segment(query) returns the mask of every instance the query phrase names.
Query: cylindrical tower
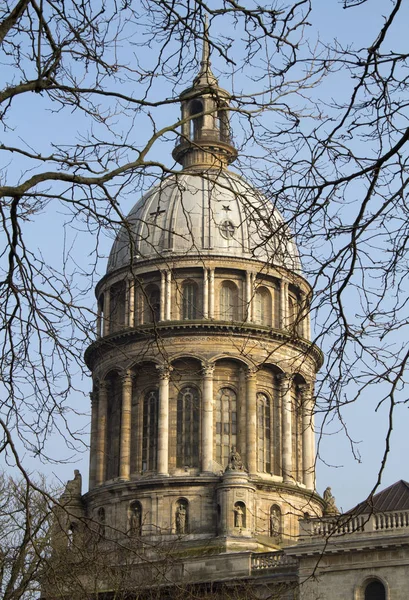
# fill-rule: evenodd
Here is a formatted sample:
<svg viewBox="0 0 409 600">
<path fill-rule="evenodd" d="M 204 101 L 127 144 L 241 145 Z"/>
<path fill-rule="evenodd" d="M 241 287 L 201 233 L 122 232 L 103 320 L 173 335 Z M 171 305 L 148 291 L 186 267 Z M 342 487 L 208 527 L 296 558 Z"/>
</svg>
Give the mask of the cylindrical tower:
<svg viewBox="0 0 409 600">
<path fill-rule="evenodd" d="M 114 531 L 132 531 L 137 505 L 138 535 L 178 540 L 179 544 L 208 544 L 231 549 L 278 547 L 298 536 L 298 518 L 306 514 L 321 515 L 322 502 L 315 492 L 315 455 L 313 413 L 313 388 L 315 376 L 322 363 L 321 351 L 310 341 L 309 310 L 311 288 L 302 275 L 298 251 L 280 214 L 264 196 L 227 168 L 236 156 L 229 127 L 229 94 L 220 88 L 210 68 L 208 47 L 205 42 L 200 72 L 191 87 L 181 94 L 182 128 L 173 156 L 184 167 L 179 174 L 169 176 L 137 202 L 128 217 L 129 226 L 120 230 L 111 251 L 107 272 L 96 288 L 98 306 L 97 339 L 86 351 L 86 361 L 93 374 L 91 452 L 89 491 L 85 498 L 88 516 L 96 516 L 104 509 L 104 518 Z"/>
</svg>

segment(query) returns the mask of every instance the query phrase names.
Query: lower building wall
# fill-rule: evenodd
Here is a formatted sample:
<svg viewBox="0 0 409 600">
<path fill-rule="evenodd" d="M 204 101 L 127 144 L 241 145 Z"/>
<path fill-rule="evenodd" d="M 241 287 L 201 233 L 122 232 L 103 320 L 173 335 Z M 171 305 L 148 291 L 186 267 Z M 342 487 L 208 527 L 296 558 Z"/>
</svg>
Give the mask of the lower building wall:
<svg viewBox="0 0 409 600">
<path fill-rule="evenodd" d="M 407 600 L 409 596 L 409 580 L 408 576 L 409 562 L 409 547 L 405 548 L 397 548 L 366 550 L 349 550 L 340 554 L 309 557 L 301 557 L 299 574 L 300 584 L 300 600 L 365 600 L 365 587 L 371 579 L 378 579 L 384 584 L 386 591 L 386 600 Z"/>
</svg>

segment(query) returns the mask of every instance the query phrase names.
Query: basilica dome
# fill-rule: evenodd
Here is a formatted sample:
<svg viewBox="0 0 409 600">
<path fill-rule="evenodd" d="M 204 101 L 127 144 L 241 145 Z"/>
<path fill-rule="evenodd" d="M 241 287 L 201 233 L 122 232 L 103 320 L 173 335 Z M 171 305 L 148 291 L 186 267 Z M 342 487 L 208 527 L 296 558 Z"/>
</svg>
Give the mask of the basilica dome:
<svg viewBox="0 0 409 600">
<path fill-rule="evenodd" d="M 185 171 L 168 177 L 148 191 L 135 205 L 128 216 L 129 228 L 122 227 L 113 245 L 108 262 L 108 273 L 130 265 L 133 260 L 139 261 L 172 258 L 195 255 L 199 257 L 221 256 L 259 260 L 274 266 L 284 267 L 292 271 L 300 272 L 300 262 L 296 246 L 279 212 L 267 198 L 248 184 L 244 179 L 228 170 L 210 169 L 206 171 Z"/>
</svg>

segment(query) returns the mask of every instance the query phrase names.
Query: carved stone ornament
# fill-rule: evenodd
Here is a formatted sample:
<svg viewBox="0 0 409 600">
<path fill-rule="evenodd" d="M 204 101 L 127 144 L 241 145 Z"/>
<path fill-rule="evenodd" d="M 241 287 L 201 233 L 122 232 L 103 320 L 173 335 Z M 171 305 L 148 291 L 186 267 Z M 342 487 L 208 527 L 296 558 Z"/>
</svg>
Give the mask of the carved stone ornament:
<svg viewBox="0 0 409 600">
<path fill-rule="evenodd" d="M 236 446 L 232 446 L 232 449 L 229 458 L 229 462 L 225 470 L 226 472 L 229 471 L 245 471 L 245 470 L 241 457 L 240 453 L 237 451 Z"/>
<path fill-rule="evenodd" d="M 324 516 L 339 515 L 339 511 L 335 503 L 335 499 L 331 491 L 331 487 L 327 487 L 324 492 L 323 497 L 325 504 Z"/>
</svg>

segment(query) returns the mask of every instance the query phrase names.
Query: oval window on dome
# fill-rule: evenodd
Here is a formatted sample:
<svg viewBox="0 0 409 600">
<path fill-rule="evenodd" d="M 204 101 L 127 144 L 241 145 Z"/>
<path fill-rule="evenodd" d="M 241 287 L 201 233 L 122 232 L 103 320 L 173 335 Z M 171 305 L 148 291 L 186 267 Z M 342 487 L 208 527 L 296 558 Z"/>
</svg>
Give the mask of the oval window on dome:
<svg viewBox="0 0 409 600">
<path fill-rule="evenodd" d="M 233 238 L 235 231 L 235 227 L 233 223 L 229 220 L 224 220 L 221 224 L 219 228 L 220 228 L 220 232 L 222 236 L 226 239 L 230 239 Z"/>
</svg>

